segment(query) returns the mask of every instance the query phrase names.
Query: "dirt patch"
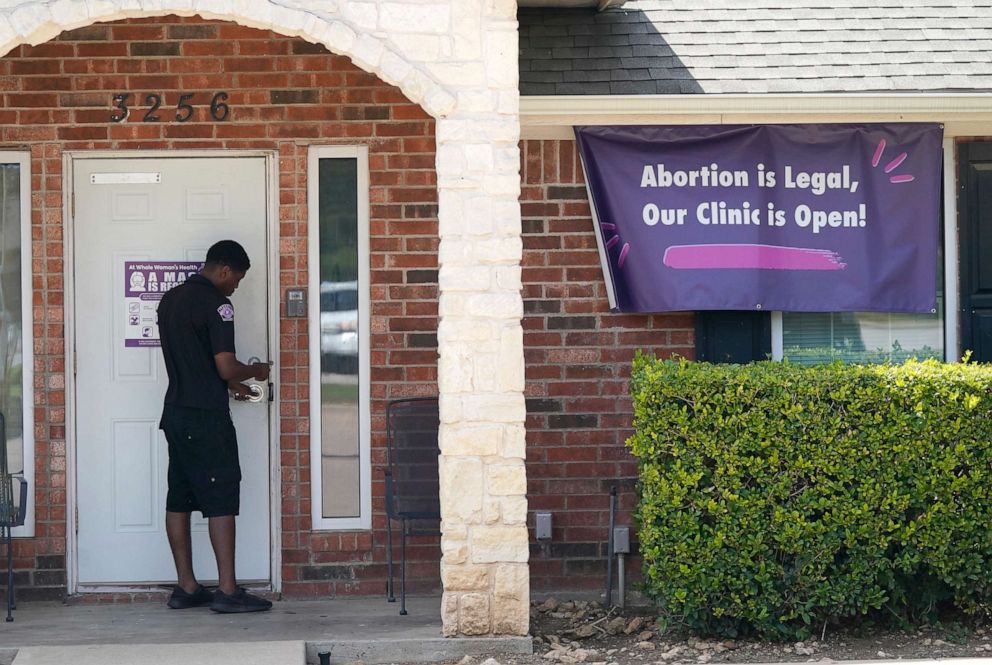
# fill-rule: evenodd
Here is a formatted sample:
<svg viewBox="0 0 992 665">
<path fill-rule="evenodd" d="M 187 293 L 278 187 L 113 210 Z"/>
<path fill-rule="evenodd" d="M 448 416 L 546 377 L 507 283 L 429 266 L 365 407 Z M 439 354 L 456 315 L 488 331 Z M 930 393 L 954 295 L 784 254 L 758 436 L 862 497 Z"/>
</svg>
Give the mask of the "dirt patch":
<svg viewBox="0 0 992 665">
<path fill-rule="evenodd" d="M 575 665 L 666 665 L 680 663 L 756 663 L 966 657 L 992 656 L 992 629 L 984 627 L 968 628 L 959 624 L 954 624 L 904 632 L 876 632 L 851 628 L 831 632 L 829 628 L 814 639 L 802 642 L 772 643 L 749 640 L 700 639 L 690 635 L 660 630 L 653 616 L 634 610 L 623 612 L 616 608 L 606 610 L 598 603 L 583 601 L 559 601 L 553 598 L 531 606 L 531 633 L 534 637 L 534 654 L 527 656 L 494 656 L 499 665 Z M 449 662 L 463 665 L 496 665 L 481 658 Z"/>
</svg>

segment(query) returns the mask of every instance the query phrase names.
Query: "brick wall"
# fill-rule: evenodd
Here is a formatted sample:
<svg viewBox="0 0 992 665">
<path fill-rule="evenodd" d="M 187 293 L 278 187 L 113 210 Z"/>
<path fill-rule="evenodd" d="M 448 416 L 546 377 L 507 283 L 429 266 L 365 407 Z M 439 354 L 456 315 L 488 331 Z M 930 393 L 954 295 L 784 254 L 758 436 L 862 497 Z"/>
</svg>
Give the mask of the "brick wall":
<svg viewBox="0 0 992 665">
<path fill-rule="evenodd" d="M 308 360 L 306 324 L 293 318 L 280 320 L 282 407 L 280 418 L 284 592 L 293 597 L 382 593 L 386 574 L 381 465 L 384 461 L 384 407 L 387 399 L 437 391 L 437 212 L 433 120 L 398 92 L 340 57 L 305 42 L 226 23 L 170 17 L 101 24 L 75 30 L 37 47 L 20 47 L 0 60 L 0 149 L 30 149 L 32 156 L 32 265 L 34 294 L 37 538 L 15 543 L 17 578 L 26 598 L 58 598 L 65 590 L 66 491 L 63 282 L 62 151 L 96 149 L 267 149 L 280 154 L 280 287 L 306 286 L 306 149 L 308 144 L 363 143 L 370 145 L 371 184 L 373 532 L 310 533 Z M 692 315 L 636 316 L 609 314 L 574 141 L 528 141 L 522 142 L 525 332 L 528 421 L 529 510 L 552 510 L 556 527 L 550 543 L 531 542 L 531 571 L 534 590 L 597 588 L 603 583 L 609 486 L 617 483 L 622 493 L 618 525 L 629 524 L 635 468 L 622 443 L 629 434 L 630 406 L 626 394 L 627 364 L 637 348 L 692 357 Z M 185 124 L 139 122 L 146 108 L 138 103 L 128 123 L 110 124 L 111 95 L 122 92 L 163 94 L 162 115 L 174 110 L 180 92 L 196 92 L 197 115 Z M 438 589 L 437 538 L 418 538 L 409 549 L 414 590 Z M 228 91 L 233 115 L 223 123 L 210 122 L 205 104 L 216 90 Z"/>
<path fill-rule="evenodd" d="M 371 223 L 373 532 L 310 533 L 308 346 L 305 320 L 283 318 L 280 322 L 281 407 L 279 448 L 281 456 L 284 593 L 294 597 L 380 593 L 384 590 L 385 554 L 382 473 L 384 458 L 384 408 L 388 398 L 436 393 L 437 259 L 438 232 L 433 120 L 398 91 L 340 57 L 307 42 L 222 22 L 167 17 L 99 24 L 71 31 L 43 45 L 19 47 L 0 60 L 0 149 L 32 151 L 32 260 L 35 341 L 36 539 L 17 541 L 14 549 L 18 583 L 25 599 L 57 599 L 65 592 L 66 501 L 65 367 L 62 187 L 62 154 L 64 150 L 263 149 L 279 153 L 280 288 L 307 285 L 307 145 L 360 142 L 370 147 Z M 422 538 L 409 548 L 410 574 L 418 589 L 438 588 L 438 539 Z M 195 92 L 196 115 L 188 122 L 143 123 L 145 94 L 162 94 L 162 120 L 173 118 L 180 93 Z M 127 123 L 109 123 L 112 94 L 131 91 L 133 111 Z M 224 123 L 211 122 L 206 104 L 219 89 L 228 92 L 231 115 Z"/>
<path fill-rule="evenodd" d="M 690 313 L 658 315 L 630 315 L 610 313 L 583 176 L 574 140 L 530 140 L 522 142 L 523 285 L 527 415 L 527 465 L 531 539 L 531 584 L 534 592 L 605 588 L 610 486 L 619 487 L 617 526 L 631 525 L 636 467 L 624 444 L 631 431 L 632 409 L 627 390 L 630 360 L 639 348 L 665 358 L 676 354 L 690 358 L 694 356 L 693 317 Z M 553 538 L 549 541 L 535 540 L 533 512 L 553 512 Z M 636 574 L 639 562 L 631 561 L 630 571 Z"/>
</svg>

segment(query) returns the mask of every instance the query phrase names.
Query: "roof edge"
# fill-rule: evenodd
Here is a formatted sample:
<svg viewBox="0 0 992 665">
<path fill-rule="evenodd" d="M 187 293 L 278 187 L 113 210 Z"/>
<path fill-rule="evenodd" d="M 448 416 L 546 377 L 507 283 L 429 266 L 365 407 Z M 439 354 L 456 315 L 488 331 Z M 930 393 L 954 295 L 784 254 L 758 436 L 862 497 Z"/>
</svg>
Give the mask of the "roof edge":
<svg viewBox="0 0 992 665">
<path fill-rule="evenodd" d="M 992 134 L 992 92 L 908 93 L 771 94 L 616 95 L 578 96 L 524 96 L 520 98 L 521 129 L 525 138 L 561 138 L 572 133 L 572 126 L 592 124 L 725 124 L 824 122 L 865 122 L 928 121 L 945 123 L 945 135 L 960 136 L 976 133 Z"/>
<path fill-rule="evenodd" d="M 627 0 L 518 0 L 518 7 L 566 8 L 595 8 L 599 11 L 622 6 Z"/>
</svg>

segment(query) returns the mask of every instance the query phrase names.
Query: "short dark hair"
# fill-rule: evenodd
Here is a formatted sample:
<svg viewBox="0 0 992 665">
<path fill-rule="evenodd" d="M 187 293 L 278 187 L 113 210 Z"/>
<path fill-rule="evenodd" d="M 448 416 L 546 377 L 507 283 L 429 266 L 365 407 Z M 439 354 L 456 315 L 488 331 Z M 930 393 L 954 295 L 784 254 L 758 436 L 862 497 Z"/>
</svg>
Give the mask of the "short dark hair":
<svg viewBox="0 0 992 665">
<path fill-rule="evenodd" d="M 206 256 L 205 267 L 221 266 L 225 265 L 237 272 L 247 272 L 251 265 L 250 260 L 244 248 L 237 242 L 233 240 L 221 240 L 210 247 Z"/>
</svg>

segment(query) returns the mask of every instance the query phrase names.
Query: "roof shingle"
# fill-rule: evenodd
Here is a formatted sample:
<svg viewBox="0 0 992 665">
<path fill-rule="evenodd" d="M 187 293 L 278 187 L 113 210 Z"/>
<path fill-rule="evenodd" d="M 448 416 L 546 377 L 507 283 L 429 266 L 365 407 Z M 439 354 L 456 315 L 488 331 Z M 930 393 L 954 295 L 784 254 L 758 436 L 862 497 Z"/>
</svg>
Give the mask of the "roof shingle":
<svg viewBox="0 0 992 665">
<path fill-rule="evenodd" d="M 608 94 L 889 92 L 992 91 L 992 0 L 734 0 L 732 9 L 725 0 L 630 0 L 620 8 L 597 13 L 590 10 L 520 9 L 521 94 L 526 95 L 559 94 Z M 570 72 L 586 72 L 586 78 Z"/>
</svg>

